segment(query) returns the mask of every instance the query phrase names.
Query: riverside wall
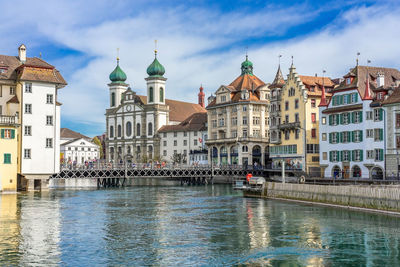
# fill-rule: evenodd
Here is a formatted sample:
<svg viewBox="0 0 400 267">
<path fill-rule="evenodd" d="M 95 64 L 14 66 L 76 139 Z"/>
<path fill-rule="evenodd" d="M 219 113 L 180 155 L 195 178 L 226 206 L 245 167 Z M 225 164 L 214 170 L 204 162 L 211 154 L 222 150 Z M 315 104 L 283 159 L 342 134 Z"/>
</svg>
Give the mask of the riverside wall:
<svg viewBox="0 0 400 267">
<path fill-rule="evenodd" d="M 400 212 L 400 186 L 395 185 L 385 186 L 343 185 L 339 186 L 303 184 L 281 183 L 267 182 L 264 189 L 261 193 L 261 197 L 270 198 L 277 198 L 284 199 L 299 200 L 318 203 L 331 204 L 349 207 L 354 207 L 390 211 Z M 249 192 L 248 196 L 256 196 L 255 194 Z"/>
</svg>

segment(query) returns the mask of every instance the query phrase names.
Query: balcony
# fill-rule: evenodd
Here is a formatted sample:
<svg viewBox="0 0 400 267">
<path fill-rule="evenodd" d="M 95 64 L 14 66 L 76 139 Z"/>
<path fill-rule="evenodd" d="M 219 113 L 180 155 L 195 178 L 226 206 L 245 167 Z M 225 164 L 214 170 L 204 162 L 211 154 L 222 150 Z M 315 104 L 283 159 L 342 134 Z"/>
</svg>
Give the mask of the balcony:
<svg viewBox="0 0 400 267">
<path fill-rule="evenodd" d="M 231 137 L 232 138 L 225 138 L 211 139 L 207 139 L 205 142 L 206 145 L 223 144 L 224 143 L 234 143 L 238 141 L 238 139 L 236 136 L 235 138 Z"/>
<path fill-rule="evenodd" d="M 14 126 L 18 124 L 18 118 L 15 116 L 10 116 L 0 115 L 0 125 L 5 125 Z"/>
<path fill-rule="evenodd" d="M 281 138 L 278 137 L 274 139 L 271 138 L 270 141 L 271 144 L 281 144 Z"/>
<path fill-rule="evenodd" d="M 281 130 L 292 130 L 301 128 L 300 122 L 296 122 L 290 123 L 284 122 L 282 123 L 277 127 Z"/>
</svg>

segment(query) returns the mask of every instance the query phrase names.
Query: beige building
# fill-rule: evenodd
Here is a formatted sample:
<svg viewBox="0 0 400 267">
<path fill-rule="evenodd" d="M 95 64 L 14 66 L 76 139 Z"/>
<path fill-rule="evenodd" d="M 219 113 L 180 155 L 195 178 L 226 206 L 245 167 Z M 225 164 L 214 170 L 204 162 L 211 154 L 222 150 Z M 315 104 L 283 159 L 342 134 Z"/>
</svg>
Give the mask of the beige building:
<svg viewBox="0 0 400 267">
<path fill-rule="evenodd" d="M 209 152 L 209 162 L 224 165 L 228 164 L 249 165 L 257 164 L 265 165 L 268 157 L 269 131 L 269 119 L 268 115 L 270 91 L 266 84 L 253 74 L 253 65 L 246 56 L 246 60 L 241 64 L 241 75 L 228 85 L 223 85 L 219 87 L 214 96 L 209 97 L 207 109 L 208 133 L 208 138 L 206 142 Z"/>
</svg>

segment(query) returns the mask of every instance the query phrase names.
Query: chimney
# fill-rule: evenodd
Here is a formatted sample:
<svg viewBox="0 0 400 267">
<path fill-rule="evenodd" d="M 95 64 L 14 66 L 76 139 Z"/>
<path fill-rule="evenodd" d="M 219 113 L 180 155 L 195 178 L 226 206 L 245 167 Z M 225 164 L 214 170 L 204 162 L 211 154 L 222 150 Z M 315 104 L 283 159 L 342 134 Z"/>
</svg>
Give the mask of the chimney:
<svg viewBox="0 0 400 267">
<path fill-rule="evenodd" d="M 205 108 L 204 97 L 205 99 L 205 92 L 204 94 L 203 89 L 202 85 L 199 89 L 200 92 L 198 94 L 198 103 L 201 107 Z"/>
<path fill-rule="evenodd" d="M 21 44 L 18 49 L 18 55 L 20 62 L 24 64 L 26 61 L 26 46 L 23 44 Z"/>
<path fill-rule="evenodd" d="M 377 86 L 378 88 L 382 86 L 384 86 L 384 74 L 381 72 L 378 73 L 377 82 Z"/>
</svg>

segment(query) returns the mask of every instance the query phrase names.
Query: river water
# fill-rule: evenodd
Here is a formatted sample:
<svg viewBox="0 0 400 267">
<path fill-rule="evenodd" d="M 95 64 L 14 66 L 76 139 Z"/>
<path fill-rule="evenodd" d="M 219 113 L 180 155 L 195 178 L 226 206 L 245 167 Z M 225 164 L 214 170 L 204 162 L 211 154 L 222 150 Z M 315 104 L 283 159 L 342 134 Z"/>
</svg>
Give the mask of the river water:
<svg viewBox="0 0 400 267">
<path fill-rule="evenodd" d="M 0 195 L 0 266 L 141 266 L 145 265 L 168 266 L 335 266 L 400 266 L 400 218 L 336 208 L 307 205 L 271 200 L 242 198 L 240 192 L 236 192 L 226 185 L 192 187 L 166 186 L 153 187 L 145 186 L 106 190 L 51 191 L 13 195 Z"/>
</svg>

